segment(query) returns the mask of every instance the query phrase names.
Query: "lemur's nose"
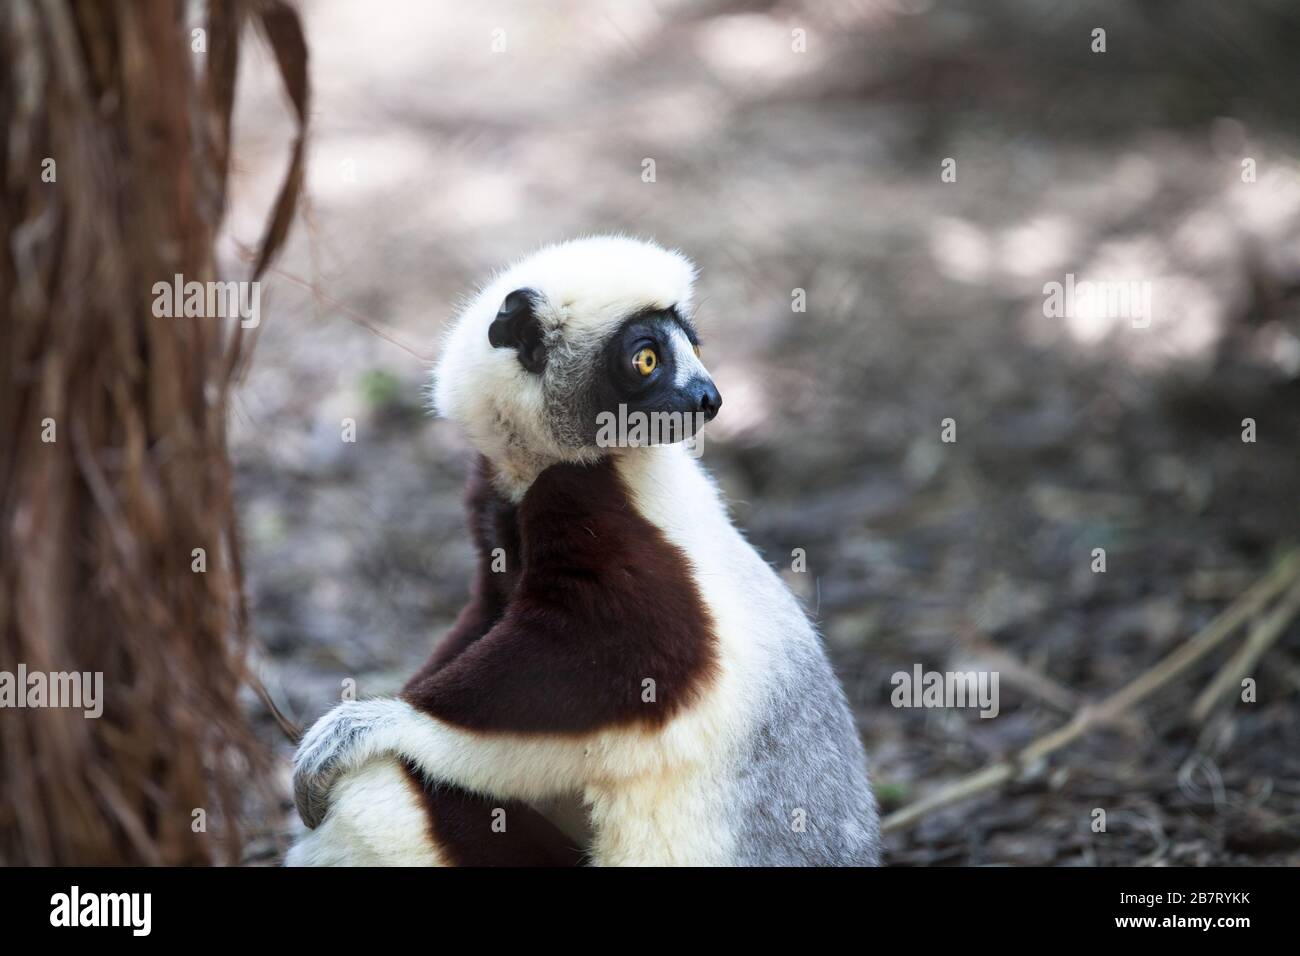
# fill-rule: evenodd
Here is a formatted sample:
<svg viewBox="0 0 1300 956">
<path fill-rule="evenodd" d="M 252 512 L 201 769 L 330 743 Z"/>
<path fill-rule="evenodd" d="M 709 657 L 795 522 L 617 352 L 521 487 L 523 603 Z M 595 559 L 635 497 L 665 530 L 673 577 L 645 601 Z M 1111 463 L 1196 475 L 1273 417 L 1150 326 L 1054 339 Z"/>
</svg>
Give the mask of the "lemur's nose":
<svg viewBox="0 0 1300 956">
<path fill-rule="evenodd" d="M 717 414 L 722 402 L 722 397 L 713 382 L 706 380 L 700 389 L 697 401 L 697 410 L 706 416 L 706 421 L 711 421 Z"/>
</svg>

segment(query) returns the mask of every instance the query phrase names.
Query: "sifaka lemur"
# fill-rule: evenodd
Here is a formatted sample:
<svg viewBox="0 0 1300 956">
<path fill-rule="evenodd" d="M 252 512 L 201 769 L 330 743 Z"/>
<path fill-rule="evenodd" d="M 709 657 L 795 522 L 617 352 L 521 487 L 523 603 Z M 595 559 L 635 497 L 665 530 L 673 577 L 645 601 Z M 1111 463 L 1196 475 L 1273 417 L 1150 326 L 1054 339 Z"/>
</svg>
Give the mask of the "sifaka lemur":
<svg viewBox="0 0 1300 956">
<path fill-rule="evenodd" d="M 289 864 L 872 865 L 879 860 L 879 826 L 859 734 L 819 638 L 791 591 L 734 526 L 716 486 L 681 441 L 607 447 L 596 439 L 602 412 L 714 417 L 722 398 L 701 360 L 691 305 L 695 268 L 685 257 L 650 242 L 602 236 L 547 247 L 500 272 L 465 307 L 450 330 L 434 373 L 435 409 L 462 426 L 479 455 L 467 490 L 470 528 L 480 558 L 470 604 L 398 698 L 345 701 L 319 720 L 299 743 L 294 776 L 296 803 L 309 830 L 290 851 Z M 538 808 L 578 800 L 585 811 L 585 836 L 559 828 Z"/>
</svg>

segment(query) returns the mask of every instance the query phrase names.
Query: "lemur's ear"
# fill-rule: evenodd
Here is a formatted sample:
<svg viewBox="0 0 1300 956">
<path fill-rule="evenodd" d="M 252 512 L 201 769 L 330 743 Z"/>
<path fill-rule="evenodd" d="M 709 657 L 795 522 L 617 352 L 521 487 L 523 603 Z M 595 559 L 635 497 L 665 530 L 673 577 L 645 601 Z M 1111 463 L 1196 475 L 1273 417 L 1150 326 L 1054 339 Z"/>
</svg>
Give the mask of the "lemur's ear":
<svg viewBox="0 0 1300 956">
<path fill-rule="evenodd" d="M 530 372 L 539 374 L 544 370 L 547 359 L 542 330 L 535 312 L 536 291 L 525 288 L 516 290 L 507 295 L 489 329 L 489 342 L 495 348 L 515 348 L 520 364 Z"/>
</svg>

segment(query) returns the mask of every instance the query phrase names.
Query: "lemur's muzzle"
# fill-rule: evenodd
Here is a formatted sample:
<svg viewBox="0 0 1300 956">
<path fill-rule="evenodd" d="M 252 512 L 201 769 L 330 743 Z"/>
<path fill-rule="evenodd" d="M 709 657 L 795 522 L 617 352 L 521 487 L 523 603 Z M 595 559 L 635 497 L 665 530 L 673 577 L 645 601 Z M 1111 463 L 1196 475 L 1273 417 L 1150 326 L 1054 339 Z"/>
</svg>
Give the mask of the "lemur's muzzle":
<svg viewBox="0 0 1300 956">
<path fill-rule="evenodd" d="M 703 414 L 706 422 L 712 420 L 717 414 L 722 403 L 722 397 L 712 380 L 707 378 L 698 378 L 691 381 L 686 387 L 693 406 L 693 411 Z"/>
</svg>

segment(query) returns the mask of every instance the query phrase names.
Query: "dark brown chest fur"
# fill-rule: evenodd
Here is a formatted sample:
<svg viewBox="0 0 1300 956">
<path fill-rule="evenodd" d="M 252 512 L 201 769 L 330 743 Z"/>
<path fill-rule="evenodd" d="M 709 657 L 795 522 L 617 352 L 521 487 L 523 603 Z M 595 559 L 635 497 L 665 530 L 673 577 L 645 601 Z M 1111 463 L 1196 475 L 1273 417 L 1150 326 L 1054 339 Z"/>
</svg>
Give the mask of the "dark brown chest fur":
<svg viewBox="0 0 1300 956">
<path fill-rule="evenodd" d="M 487 462 L 478 462 L 467 492 L 471 529 L 479 555 L 472 600 L 425 667 L 408 683 L 404 696 L 416 707 L 453 724 L 477 731 L 578 734 L 638 722 L 658 726 L 696 699 L 716 671 L 716 642 L 706 607 L 692 577 L 687 556 L 636 510 L 610 458 L 594 466 L 554 465 L 540 475 L 517 508 L 493 490 Z"/>
</svg>

